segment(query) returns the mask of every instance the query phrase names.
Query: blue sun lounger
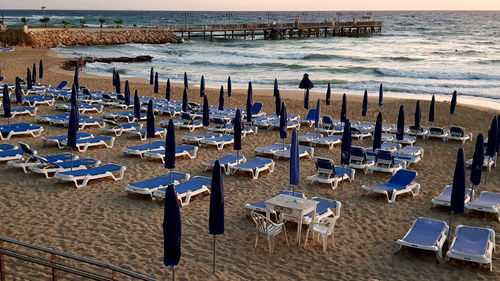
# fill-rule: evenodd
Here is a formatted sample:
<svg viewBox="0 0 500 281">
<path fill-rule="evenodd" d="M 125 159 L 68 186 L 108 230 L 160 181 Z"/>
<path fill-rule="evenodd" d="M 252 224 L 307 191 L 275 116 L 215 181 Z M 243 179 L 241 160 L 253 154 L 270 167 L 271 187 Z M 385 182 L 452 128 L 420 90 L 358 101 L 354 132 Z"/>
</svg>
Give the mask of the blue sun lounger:
<svg viewBox="0 0 500 281">
<path fill-rule="evenodd" d="M 127 111 L 125 112 L 116 112 L 114 113 L 108 112 L 104 114 L 103 113 L 103 118 L 106 119 L 112 119 L 115 121 L 122 119 L 127 120 L 128 123 L 139 121 L 146 120 L 147 118 L 146 114 L 141 113 L 139 119 L 141 120 L 136 120 L 135 116 L 133 111 Z"/>
<path fill-rule="evenodd" d="M 51 144 L 55 144 L 57 145 L 59 149 L 61 149 L 66 146 L 61 145 L 63 141 L 67 141 L 68 137 L 67 135 L 60 135 L 62 136 L 44 137 L 42 139 L 44 143 L 49 145 Z M 76 139 L 80 139 L 91 138 L 95 137 L 92 134 L 88 133 L 77 133 L 76 135 Z"/>
<path fill-rule="evenodd" d="M 0 161 L 8 161 L 13 160 L 20 159 L 23 157 L 24 153 L 25 152 L 21 149 L 14 149 L 10 150 L 0 151 Z"/>
<path fill-rule="evenodd" d="M 187 156 L 191 159 L 192 159 L 196 158 L 197 154 L 198 147 L 190 145 L 181 145 L 176 147 L 175 152 L 175 156 L 178 157 Z M 151 150 L 144 153 L 144 156 L 149 159 L 160 159 L 164 164 L 165 152 L 165 148 L 161 148 L 159 149 Z"/>
<path fill-rule="evenodd" d="M 46 105 L 50 106 L 54 105 L 55 101 L 54 98 L 49 97 L 35 96 L 27 96 L 22 99 L 23 104 L 26 104 L 32 107 L 39 105 Z"/>
<path fill-rule="evenodd" d="M 442 258 L 442 248 L 447 238 L 448 229 L 449 229 L 448 225 L 442 221 L 421 217 L 415 220 L 411 228 L 403 238 L 397 240 L 397 242 L 400 246 L 397 252 L 398 254 L 403 246 L 432 251 L 436 253 L 436 257 L 438 261 Z"/>
<path fill-rule="evenodd" d="M 341 144 L 342 136 L 331 135 L 323 138 L 319 138 L 315 139 L 310 142 L 312 146 L 321 145 L 326 145 L 330 148 L 328 149 L 333 149 L 335 145 L 340 144 Z"/>
<path fill-rule="evenodd" d="M 362 185 L 361 188 L 369 193 L 376 193 L 385 194 L 389 203 L 396 201 L 396 196 L 400 194 L 409 193 L 415 196 L 419 194 L 420 184 L 413 182 L 418 174 L 416 171 L 404 170 L 398 170 L 393 176 L 387 183 L 372 186 L 368 186 Z M 389 193 L 392 193 L 392 198 L 389 197 Z"/>
<path fill-rule="evenodd" d="M 310 126 L 308 127 L 313 127 L 311 126 L 315 125 L 315 121 L 316 109 L 310 109 L 306 117 L 306 118 L 300 120 L 300 123 L 303 124 Z"/>
<path fill-rule="evenodd" d="M 7 143 L 3 143 L 5 144 L 0 144 L 0 151 L 13 150 L 19 148 L 15 145 L 9 144 Z"/>
<path fill-rule="evenodd" d="M 114 121 L 105 119 L 104 122 L 104 126 L 100 128 L 101 131 L 105 133 L 112 133 L 116 135 L 114 136 L 121 136 L 124 132 L 142 129 L 143 125 L 144 124 L 136 123 L 131 123 L 119 124 Z"/>
<path fill-rule="evenodd" d="M 147 139 L 147 129 L 137 129 L 135 130 L 130 130 L 124 131 L 128 134 L 135 136 L 137 136 L 143 141 Z M 156 137 L 160 137 L 161 138 L 165 137 L 167 130 L 168 129 L 163 128 L 159 127 L 161 128 L 156 127 L 154 131 Z"/>
<path fill-rule="evenodd" d="M 343 167 L 334 166 L 332 160 L 327 158 L 316 157 L 316 174 L 307 177 L 307 180 L 311 181 L 311 183 L 316 182 L 330 184 L 332 189 L 336 189 L 339 182 L 346 180 L 350 181 L 354 179 L 355 171 L 354 169 L 347 167 L 341 168 Z"/>
<path fill-rule="evenodd" d="M 201 144 L 207 145 L 211 145 L 216 146 L 218 150 L 222 150 L 223 149 L 225 145 L 233 144 L 234 142 L 234 136 L 232 135 L 226 135 L 224 136 L 214 138 L 206 139 L 205 139 L 201 141 Z"/>
<path fill-rule="evenodd" d="M 185 182 L 179 184 L 174 187 L 177 193 L 177 197 L 181 205 L 181 206 L 185 206 L 189 204 L 192 197 L 199 194 L 206 192 L 210 193 L 209 186 L 211 187 L 212 179 L 207 177 L 196 176 L 191 179 Z M 153 193 L 154 197 L 161 198 L 165 198 L 166 188 L 160 188 Z"/>
<path fill-rule="evenodd" d="M 223 134 L 210 132 L 211 133 L 205 133 L 190 135 L 185 135 L 182 137 L 182 141 L 185 143 L 195 143 L 199 145 L 204 139 L 209 139 L 219 137 L 223 136 L 221 135 Z"/>
<path fill-rule="evenodd" d="M 465 208 L 469 210 L 475 210 L 485 212 L 496 213 L 500 222 L 500 193 L 490 192 L 486 191 L 482 191 L 480 194 L 478 199 L 469 202 L 465 204 Z"/>
<path fill-rule="evenodd" d="M 365 148 L 358 146 L 351 146 L 351 154 L 349 166 L 351 168 L 364 170 L 367 167 L 375 165 L 375 157 L 369 157 L 366 152 Z"/>
<path fill-rule="evenodd" d="M 299 158 L 307 157 L 308 158 L 312 158 L 314 155 L 314 148 L 300 145 L 298 151 Z M 289 149 L 285 150 L 278 151 L 274 153 L 274 157 L 278 159 L 280 158 L 284 158 L 289 159 L 290 157 L 291 150 Z"/>
<path fill-rule="evenodd" d="M 92 138 L 77 139 L 76 142 L 76 146 L 79 152 L 84 152 L 90 147 L 100 146 L 104 146 L 107 148 L 112 148 L 114 144 L 115 139 L 114 137 L 104 136 L 96 136 Z M 67 140 L 63 141 L 62 140 L 62 145 L 67 146 Z"/>
<path fill-rule="evenodd" d="M 139 182 L 131 183 L 124 188 L 129 193 L 133 193 L 145 195 L 150 195 L 152 200 L 154 199 L 153 194 L 155 191 L 161 188 L 166 187 L 170 184 L 176 185 L 182 182 L 189 180 L 191 174 L 185 173 L 172 171 L 164 175 L 143 181 Z"/>
<path fill-rule="evenodd" d="M 61 162 L 67 160 L 76 159 L 79 157 L 70 153 L 65 153 L 43 157 L 37 156 L 37 152 L 32 149 L 25 143 L 19 142 L 20 147 L 24 152 L 22 158 L 15 160 L 8 161 L 7 164 L 16 168 L 22 168 L 25 173 L 27 173 L 26 169 L 32 166 L 37 165 L 48 162 Z"/>
<path fill-rule="evenodd" d="M 452 186 L 447 185 L 449 186 L 446 186 L 444 191 L 439 195 L 433 198 L 431 201 L 432 206 L 438 205 L 450 207 L 451 205 L 451 198 Z M 470 188 L 466 188 L 465 196 L 464 198 L 464 202 L 465 204 L 469 202 L 473 196 L 473 192 Z"/>
<path fill-rule="evenodd" d="M 490 272 L 492 269 L 492 255 L 495 248 L 495 233 L 492 229 L 468 226 L 462 225 L 458 225 L 455 232 L 455 236 L 449 250 L 448 250 L 446 259 L 448 262 L 450 258 L 484 264 L 489 264 Z"/>
<path fill-rule="evenodd" d="M 18 123 L 16 124 L 4 125 L 0 125 L 0 139 L 3 140 L 9 140 L 12 136 L 19 135 L 24 135 L 29 134 L 33 137 L 37 137 L 40 136 L 44 129 L 41 126 L 35 125 L 28 123 Z"/>
<path fill-rule="evenodd" d="M 24 115 L 28 114 L 31 116 L 35 116 L 37 112 L 38 108 L 34 107 L 25 107 L 21 108 L 11 108 L 11 117 L 13 118 L 17 115 Z M 0 115 L 4 116 L 4 111 L 2 110 L 0 110 Z"/>
<path fill-rule="evenodd" d="M 69 181 L 74 183 L 77 188 L 83 187 L 87 185 L 90 180 L 103 178 L 110 177 L 115 181 L 123 179 L 123 174 L 127 167 L 115 164 L 107 164 L 102 166 L 86 169 L 73 171 L 57 172 L 54 174 L 54 178 L 63 181 Z M 116 177 L 114 173 L 119 173 Z M 77 183 L 81 181 L 81 184 Z"/>
<path fill-rule="evenodd" d="M 395 174 L 398 170 L 406 169 L 406 162 L 395 158 L 391 151 L 379 149 L 376 153 L 375 165 L 365 167 L 364 174 L 370 174 L 374 171 L 384 172 L 389 173 Z"/>
<path fill-rule="evenodd" d="M 306 133 L 306 134 L 299 136 L 298 139 L 299 143 L 310 143 L 314 140 L 318 139 L 323 138 L 323 134 L 317 133 Z"/>
<path fill-rule="evenodd" d="M 47 178 L 49 178 L 51 174 L 58 172 L 71 171 L 81 170 L 99 166 L 102 161 L 91 158 L 82 158 L 84 159 L 79 159 L 71 161 L 64 161 L 60 162 L 60 161 L 55 162 L 47 159 L 45 159 L 45 162 L 40 163 L 40 164 L 28 167 L 29 170 L 36 173 L 43 174 Z"/>
<path fill-rule="evenodd" d="M 291 147 L 290 144 L 276 143 L 271 145 L 263 147 L 257 147 L 255 150 L 255 154 L 258 155 L 274 155 L 276 152 L 286 150 L 290 148 Z"/>
<path fill-rule="evenodd" d="M 133 155 L 143 157 L 145 153 L 151 150 L 164 149 L 165 145 L 165 141 L 159 140 L 155 141 L 150 144 L 146 144 L 135 146 L 127 147 L 123 149 L 123 152 L 127 155 Z"/>
<path fill-rule="evenodd" d="M 274 169 L 275 162 L 271 159 L 256 157 L 247 162 L 232 166 L 229 167 L 229 173 L 233 175 L 237 171 L 251 172 L 253 180 L 254 179 L 258 179 L 260 171 L 261 172 L 267 170 L 272 173 Z"/>
<path fill-rule="evenodd" d="M 229 167 L 232 166 L 237 165 L 241 163 L 245 163 L 246 162 L 246 158 L 244 156 L 240 155 L 238 156 L 234 154 L 229 154 L 217 159 L 219 162 L 221 167 L 224 171 L 224 173 L 228 174 L 229 172 Z M 216 160 L 212 160 L 214 161 L 203 162 L 202 165 L 204 167 L 204 171 L 206 171 L 209 169 L 214 167 Z"/>
<path fill-rule="evenodd" d="M 83 103 L 79 103 L 78 105 L 78 109 L 79 113 L 83 114 L 87 112 L 92 112 L 101 113 L 103 110 L 103 105 L 96 105 Z M 60 110 L 69 111 L 71 110 L 71 104 L 57 104 L 56 107 L 56 109 Z"/>
</svg>

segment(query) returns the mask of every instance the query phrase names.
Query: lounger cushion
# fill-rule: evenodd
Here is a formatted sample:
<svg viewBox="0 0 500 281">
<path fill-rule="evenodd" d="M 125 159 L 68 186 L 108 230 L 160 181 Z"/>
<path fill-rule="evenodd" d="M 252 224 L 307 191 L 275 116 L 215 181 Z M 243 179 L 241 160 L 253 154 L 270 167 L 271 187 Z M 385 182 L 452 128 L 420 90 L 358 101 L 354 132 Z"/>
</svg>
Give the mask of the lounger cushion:
<svg viewBox="0 0 500 281">
<path fill-rule="evenodd" d="M 403 241 L 424 246 L 434 246 L 440 238 L 443 232 L 446 227 L 445 223 L 441 221 L 424 218 L 418 218 L 415 222 L 411 230 L 407 236 L 403 240 Z"/>
<path fill-rule="evenodd" d="M 456 251 L 464 253 L 471 255 L 475 255 L 480 256 L 486 255 L 490 233 L 488 229 L 472 227 L 464 226 L 458 230 L 458 235 L 456 238 L 455 242 L 451 251 Z"/>
</svg>

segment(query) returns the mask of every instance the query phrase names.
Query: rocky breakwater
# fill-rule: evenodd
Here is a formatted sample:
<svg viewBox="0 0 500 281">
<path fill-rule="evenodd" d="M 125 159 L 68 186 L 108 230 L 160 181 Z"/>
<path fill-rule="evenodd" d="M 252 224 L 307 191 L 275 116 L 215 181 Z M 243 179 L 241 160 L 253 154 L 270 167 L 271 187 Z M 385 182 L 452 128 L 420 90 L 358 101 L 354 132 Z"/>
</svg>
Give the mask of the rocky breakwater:
<svg viewBox="0 0 500 281">
<path fill-rule="evenodd" d="M 78 29 L 69 28 L 67 29 L 38 29 L 28 30 L 27 33 L 31 40 L 31 46 L 35 48 L 50 48 L 62 45 L 68 46 L 81 45 L 108 45 L 132 43 L 160 44 L 169 43 L 181 43 L 182 39 L 168 30 L 162 29 L 125 29 L 109 30 L 86 28 Z"/>
</svg>

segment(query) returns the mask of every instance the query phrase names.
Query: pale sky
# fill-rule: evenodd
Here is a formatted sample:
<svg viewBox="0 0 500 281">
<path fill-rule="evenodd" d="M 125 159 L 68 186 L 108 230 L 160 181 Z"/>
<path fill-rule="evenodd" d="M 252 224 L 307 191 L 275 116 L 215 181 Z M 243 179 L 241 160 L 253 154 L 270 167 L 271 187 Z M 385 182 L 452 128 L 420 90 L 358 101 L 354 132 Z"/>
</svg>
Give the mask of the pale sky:
<svg viewBox="0 0 500 281">
<path fill-rule="evenodd" d="M 247 11 L 287 11 L 298 10 L 321 11 L 356 10 L 376 11 L 377 10 L 500 10 L 500 0 L 360 0 L 356 1 L 350 0 L 250 0 L 243 1 L 239 0 L 183 0 L 179 1 L 159 0 L 134 1 L 128 0 L 42 0 L 0 0 L 0 9 L 40 9 L 41 6 L 45 6 L 49 9 L 92 10 L 184 10 L 207 11 L 236 11 L 240 10 Z"/>
</svg>

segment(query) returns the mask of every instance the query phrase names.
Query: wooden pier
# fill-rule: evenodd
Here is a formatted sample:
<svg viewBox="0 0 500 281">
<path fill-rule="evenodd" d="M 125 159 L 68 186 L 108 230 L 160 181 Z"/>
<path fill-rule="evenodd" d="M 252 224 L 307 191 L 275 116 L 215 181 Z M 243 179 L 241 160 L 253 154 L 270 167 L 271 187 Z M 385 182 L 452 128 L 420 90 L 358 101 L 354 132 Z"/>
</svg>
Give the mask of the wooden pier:
<svg viewBox="0 0 500 281">
<path fill-rule="evenodd" d="M 180 25 L 170 25 L 166 27 L 173 32 L 179 34 L 184 38 L 186 34 L 189 41 L 193 37 L 202 37 L 205 41 L 207 37 L 211 40 L 215 37 L 232 38 L 245 38 L 249 37 L 253 40 L 257 36 L 263 36 L 264 39 L 279 39 L 301 37 L 323 37 L 346 36 L 356 36 L 364 34 L 380 33 L 382 30 L 382 21 L 353 21 L 349 22 L 336 22 L 330 21 L 306 23 L 259 23 L 237 24 Z"/>
</svg>

